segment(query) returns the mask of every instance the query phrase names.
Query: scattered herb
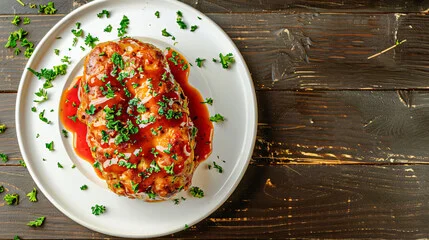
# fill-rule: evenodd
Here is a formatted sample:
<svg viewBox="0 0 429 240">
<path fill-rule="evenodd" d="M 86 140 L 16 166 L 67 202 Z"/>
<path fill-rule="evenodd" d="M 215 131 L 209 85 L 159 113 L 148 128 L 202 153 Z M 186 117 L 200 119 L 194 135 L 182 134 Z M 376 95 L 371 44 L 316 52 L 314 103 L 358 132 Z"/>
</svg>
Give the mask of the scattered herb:
<svg viewBox="0 0 429 240">
<path fill-rule="evenodd" d="M 88 188 L 88 186 L 87 185 L 83 185 L 79 188 L 82 190 L 87 190 Z"/>
<path fill-rule="evenodd" d="M 30 202 L 35 202 L 39 201 L 37 199 L 37 190 L 36 188 L 32 188 L 34 189 L 26 195 L 28 198 Z"/>
<path fill-rule="evenodd" d="M 47 99 L 48 101 L 48 94 L 46 90 L 42 88 L 39 88 L 39 91 L 34 94 L 42 99 L 34 100 L 34 102 L 36 102 L 41 103 L 46 101 Z"/>
<path fill-rule="evenodd" d="M 58 49 L 54 49 L 54 52 L 58 57 L 60 53 L 60 50 Z"/>
<path fill-rule="evenodd" d="M 108 24 L 110 25 L 106 26 L 106 29 L 105 27 L 104 32 L 109 32 L 109 34 L 112 30 L 112 25 Z"/>
<path fill-rule="evenodd" d="M 187 27 L 187 26 L 183 21 L 183 15 L 181 11 L 177 11 L 177 16 L 176 21 L 180 28 L 181 29 L 186 29 Z"/>
<path fill-rule="evenodd" d="M 190 189 L 190 191 L 191 195 L 195 197 L 200 198 L 204 197 L 204 191 L 198 187 L 194 186 L 193 185 Z"/>
<path fill-rule="evenodd" d="M 91 207 L 92 213 L 92 214 L 97 216 L 104 213 L 106 211 L 106 207 L 105 206 L 96 204 L 96 205 Z"/>
<path fill-rule="evenodd" d="M 26 168 L 27 167 L 25 161 L 21 159 L 20 161 L 19 159 L 19 163 L 21 166 Z"/>
<path fill-rule="evenodd" d="M 27 223 L 27 226 L 35 227 L 39 227 L 44 223 L 45 219 L 45 217 L 43 216 L 41 217 L 40 217 L 33 221 L 29 221 L 31 222 Z"/>
<path fill-rule="evenodd" d="M 132 180 L 131 182 L 132 189 L 136 194 L 138 192 L 139 188 L 139 183 L 134 183 Z"/>
<path fill-rule="evenodd" d="M 85 39 L 85 44 L 90 47 L 93 48 L 96 46 L 96 42 L 99 41 L 98 37 L 93 37 L 89 32 Z"/>
<path fill-rule="evenodd" d="M 53 14 L 56 13 L 57 9 L 56 10 L 53 2 L 49 2 L 47 3 L 49 4 L 45 5 L 40 4 L 39 7 L 39 13 L 49 14 Z"/>
<path fill-rule="evenodd" d="M 50 151 L 54 151 L 54 142 L 52 141 L 49 143 L 45 143 L 45 147 Z"/>
<path fill-rule="evenodd" d="M 74 116 L 68 116 L 66 117 L 70 119 L 74 122 L 76 122 L 77 116 L 77 115 L 72 115 Z"/>
<path fill-rule="evenodd" d="M 167 174 L 174 175 L 174 163 L 173 163 L 169 166 L 164 166 L 164 170 L 165 170 Z"/>
<path fill-rule="evenodd" d="M 16 194 L 6 194 L 3 198 L 7 205 L 18 205 L 19 203 L 19 195 L 15 193 Z"/>
<path fill-rule="evenodd" d="M 206 59 L 197 58 L 195 61 L 197 65 L 197 66 L 201 68 L 203 65 L 203 63 Z"/>
<path fill-rule="evenodd" d="M 18 16 L 14 16 L 13 21 L 12 19 L 11 23 L 17 26 L 21 21 L 21 18 Z"/>
<path fill-rule="evenodd" d="M 106 18 L 109 18 L 110 16 L 110 12 L 104 9 L 103 8 L 102 12 L 98 13 L 97 16 L 99 18 L 103 18 L 101 17 L 106 16 Z"/>
<path fill-rule="evenodd" d="M 118 37 L 122 37 L 121 38 L 127 33 L 127 29 L 130 22 L 127 16 L 124 15 L 120 23 L 120 28 L 116 29 L 118 30 Z"/>
<path fill-rule="evenodd" d="M 213 122 L 223 122 L 225 120 L 223 116 L 222 115 L 217 113 L 218 114 L 214 114 L 216 115 L 210 117 L 209 120 Z"/>
<path fill-rule="evenodd" d="M 235 62 L 235 60 L 232 53 L 227 53 L 229 54 L 223 55 L 221 52 L 219 55 L 221 64 L 224 69 L 228 69 L 230 65 L 231 64 Z"/>
<path fill-rule="evenodd" d="M 68 138 L 68 132 L 64 129 L 62 129 L 62 133 L 65 138 Z"/>
<path fill-rule="evenodd" d="M 156 10 L 155 15 L 157 18 L 160 18 L 160 13 L 161 12 L 157 11 Z"/>
<path fill-rule="evenodd" d="M 63 56 L 63 59 L 62 57 L 61 62 L 68 63 L 66 64 L 71 64 L 70 57 L 68 56 Z"/>
<path fill-rule="evenodd" d="M 8 162 L 9 159 L 7 155 L 3 153 L 0 153 L 0 157 L 3 163 L 4 161 L 4 163 Z"/>
<path fill-rule="evenodd" d="M 86 109 L 85 112 L 90 115 L 91 115 L 95 114 L 95 110 L 96 110 L 95 106 L 92 104 L 91 104 L 89 109 Z"/>
<path fill-rule="evenodd" d="M 2 185 L 0 185 L 0 193 L 3 193 L 4 191 L 4 186 Z"/>
<path fill-rule="evenodd" d="M 31 22 L 30 18 L 26 17 L 24 17 L 23 20 L 23 24 L 26 25 L 31 23 Z"/>
<path fill-rule="evenodd" d="M 204 102 L 200 102 L 203 104 L 206 104 L 213 105 L 213 99 L 211 98 L 206 98 Z"/>
<path fill-rule="evenodd" d="M 4 133 L 6 131 L 7 127 L 5 124 L 0 124 L 0 134 Z"/>
<path fill-rule="evenodd" d="M 213 162 L 213 167 L 218 170 L 219 173 L 223 173 L 223 168 L 214 161 Z"/>
<path fill-rule="evenodd" d="M 193 25 L 192 27 L 191 25 L 191 32 L 196 32 L 194 31 L 199 28 L 198 27 L 197 25 Z"/>
<path fill-rule="evenodd" d="M 39 113 L 39 119 L 44 122 L 48 124 L 49 124 L 52 122 L 45 117 L 44 116 L 45 110 L 43 110 L 43 111 Z"/>
<path fill-rule="evenodd" d="M 63 165 L 59 162 L 57 162 L 57 167 L 63 169 L 64 168 Z"/>
</svg>

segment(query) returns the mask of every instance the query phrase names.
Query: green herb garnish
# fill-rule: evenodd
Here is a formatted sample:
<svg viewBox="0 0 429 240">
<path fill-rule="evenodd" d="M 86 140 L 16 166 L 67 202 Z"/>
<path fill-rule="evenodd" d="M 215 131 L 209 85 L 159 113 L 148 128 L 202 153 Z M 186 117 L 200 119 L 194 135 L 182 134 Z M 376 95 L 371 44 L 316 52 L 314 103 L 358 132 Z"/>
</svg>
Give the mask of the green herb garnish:
<svg viewBox="0 0 429 240">
<path fill-rule="evenodd" d="M 116 29 L 118 30 L 118 37 L 122 37 L 121 38 L 127 33 L 127 29 L 130 22 L 127 16 L 124 15 L 120 23 L 120 28 Z"/>
<path fill-rule="evenodd" d="M 213 122 L 223 122 L 225 119 L 222 115 L 217 113 L 218 114 L 214 114 L 216 115 L 210 117 L 209 120 Z"/>
<path fill-rule="evenodd" d="M 200 198 L 204 197 L 204 191 L 198 187 L 194 186 L 193 185 L 190 189 L 190 191 L 191 195 L 195 197 Z"/>
<path fill-rule="evenodd" d="M 103 18 L 101 17 L 106 16 L 106 18 L 109 18 L 110 16 L 110 12 L 104 9 L 103 8 L 102 12 L 98 13 L 97 16 L 99 18 Z"/>
<path fill-rule="evenodd" d="M 91 207 L 92 213 L 92 214 L 97 216 L 104 213 L 106 211 L 106 207 L 105 206 L 96 204 L 96 205 Z"/>
<path fill-rule="evenodd" d="M 45 143 L 45 147 L 50 151 L 54 151 L 54 142 L 52 141 L 48 143 Z"/>
<path fill-rule="evenodd" d="M 18 205 L 19 203 L 19 195 L 15 193 L 16 194 L 6 194 L 3 198 L 7 205 Z"/>
<path fill-rule="evenodd" d="M 45 217 L 43 216 L 41 217 L 40 217 L 33 221 L 28 222 L 27 225 L 28 226 L 35 227 L 39 227 L 44 223 L 45 219 Z"/>
<path fill-rule="evenodd" d="M 28 198 L 30 202 L 35 202 L 39 201 L 37 199 L 37 190 L 36 188 L 32 188 L 34 189 L 26 195 Z"/>
</svg>

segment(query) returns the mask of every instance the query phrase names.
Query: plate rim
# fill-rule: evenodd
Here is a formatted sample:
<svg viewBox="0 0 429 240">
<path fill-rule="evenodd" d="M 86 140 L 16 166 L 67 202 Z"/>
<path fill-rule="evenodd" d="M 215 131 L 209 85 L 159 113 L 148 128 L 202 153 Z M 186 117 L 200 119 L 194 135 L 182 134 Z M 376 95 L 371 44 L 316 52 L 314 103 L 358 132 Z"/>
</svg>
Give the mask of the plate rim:
<svg viewBox="0 0 429 240">
<path fill-rule="evenodd" d="M 246 63 L 240 51 L 232 40 L 220 26 L 202 12 L 195 8 L 182 2 L 174 0 L 164 0 L 162 1 L 178 4 L 181 8 L 193 11 L 205 17 L 206 21 L 214 26 L 227 40 L 232 47 L 238 54 L 237 56 L 241 61 L 245 70 L 242 74 L 249 80 L 248 82 L 251 92 L 251 96 L 248 96 L 252 103 L 249 107 L 249 111 L 253 111 L 253 118 L 249 120 L 249 127 L 252 131 L 250 138 L 250 144 L 245 163 L 242 166 L 236 181 L 232 185 L 228 192 L 219 200 L 215 207 L 203 214 L 194 221 L 189 223 L 189 226 L 195 225 L 205 219 L 211 214 L 217 210 L 225 203 L 236 189 L 238 185 L 241 181 L 249 165 L 253 153 L 256 140 L 258 121 L 258 112 L 256 94 L 253 79 Z M 93 6 L 102 2 L 108 2 L 111 0 L 96 0 L 83 5 L 77 8 L 66 15 L 49 30 L 40 41 L 36 47 L 34 52 L 26 64 L 20 79 L 15 106 L 15 122 L 18 144 L 20 152 L 24 160 L 29 158 L 24 147 L 23 138 L 21 130 L 21 122 L 19 109 L 22 103 L 22 92 L 27 85 L 25 80 L 29 72 L 27 68 L 31 66 L 37 54 L 40 50 L 42 45 L 52 37 L 54 32 L 60 28 L 65 23 L 81 12 Z M 182 231 L 185 229 L 175 229 L 157 234 L 133 235 L 135 234 L 124 234 L 99 228 L 84 220 L 64 209 L 60 203 L 52 197 L 40 182 L 33 169 L 31 162 L 25 161 L 28 162 L 27 167 L 29 173 L 38 188 L 50 202 L 53 205 L 63 214 L 80 225 L 91 230 L 99 233 L 117 237 L 136 238 L 147 238 L 164 236 Z M 158 1 L 160 0 L 147 0 L 149 2 Z M 249 145 L 246 141 L 245 146 Z M 253 126 L 250 125 L 253 120 Z"/>
</svg>

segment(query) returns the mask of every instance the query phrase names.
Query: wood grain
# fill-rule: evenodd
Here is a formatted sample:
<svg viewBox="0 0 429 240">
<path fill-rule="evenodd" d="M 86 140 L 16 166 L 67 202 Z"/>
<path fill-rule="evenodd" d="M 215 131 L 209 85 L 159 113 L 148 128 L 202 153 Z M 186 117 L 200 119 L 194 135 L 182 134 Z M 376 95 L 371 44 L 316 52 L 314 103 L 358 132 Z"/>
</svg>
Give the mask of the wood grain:
<svg viewBox="0 0 429 240">
<path fill-rule="evenodd" d="M 345 166 L 301 165 L 299 166 L 250 166 L 238 188 L 225 204 L 209 217 L 190 229 L 164 238 L 192 238 L 199 236 L 206 239 L 279 238 L 397 238 L 427 238 L 429 229 L 427 223 L 429 208 L 427 201 L 427 194 L 429 190 L 429 166 Z M 0 239 L 11 239 L 16 233 L 24 239 L 44 239 L 65 238 L 74 239 L 107 238 L 107 236 L 93 232 L 73 222 L 55 209 L 43 195 L 39 193 L 39 202 L 30 204 L 24 195 L 31 190 L 34 184 L 29 175 L 23 167 L 1 167 L 0 183 L 6 187 L 8 193 L 18 193 L 21 197 L 20 204 L 16 206 L 5 206 L 0 199 L 0 224 L 2 228 Z M 43 228 L 35 229 L 25 226 L 28 221 L 39 216 L 46 216 L 47 220 Z"/>
<path fill-rule="evenodd" d="M 259 129 L 252 164 L 257 165 L 309 164 L 355 164 L 370 163 L 374 164 L 423 163 L 429 163 L 429 135 L 429 91 L 334 91 L 312 92 L 278 91 L 259 91 L 257 97 L 259 108 Z M 11 160 L 6 164 L 15 165 L 22 158 L 17 145 L 14 124 L 14 109 L 16 93 L 0 94 L 0 122 L 5 122 L 9 127 L 5 134 L 0 135 L 0 151 L 9 154 Z"/>
<path fill-rule="evenodd" d="M 239 47 L 250 69 L 257 90 L 289 90 L 304 89 L 308 90 L 385 89 L 429 89 L 429 71 L 427 67 L 429 60 L 429 16 L 411 14 L 403 16 L 391 14 L 299 14 L 266 13 L 262 14 L 211 14 L 207 15 L 224 29 Z M 16 92 L 22 71 L 27 60 L 22 55 L 13 57 L 13 50 L 0 48 L 0 90 L 4 92 Z M 37 43 L 52 26 L 59 20 L 62 16 L 32 16 L 33 23 L 24 29 L 30 29 L 29 39 Z M 0 20 L 0 46 L 5 44 L 9 33 L 18 28 L 9 23 L 12 17 L 2 16 Z M 367 60 L 367 57 L 393 45 L 395 40 L 408 40 L 404 44 L 374 59 Z M 213 56 L 201 56 L 210 59 L 218 54 L 213 52 Z"/>
</svg>

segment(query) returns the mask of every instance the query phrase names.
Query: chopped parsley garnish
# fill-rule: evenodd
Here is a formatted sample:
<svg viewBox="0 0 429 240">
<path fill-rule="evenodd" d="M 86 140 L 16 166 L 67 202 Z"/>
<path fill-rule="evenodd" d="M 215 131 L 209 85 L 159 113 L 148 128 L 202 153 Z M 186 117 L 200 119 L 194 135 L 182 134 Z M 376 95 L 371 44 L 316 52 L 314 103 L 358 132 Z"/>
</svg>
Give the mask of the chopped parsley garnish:
<svg viewBox="0 0 429 240">
<path fill-rule="evenodd" d="M 73 39 L 72 45 L 73 47 L 77 45 L 78 41 L 78 39 L 79 38 L 75 37 Z M 70 49 L 69 50 L 70 52 Z"/>
<path fill-rule="evenodd" d="M 181 29 L 186 29 L 187 27 L 187 25 L 183 22 L 182 18 L 183 20 L 183 15 L 181 11 L 177 11 L 177 16 L 176 21 L 180 28 Z"/>
<path fill-rule="evenodd" d="M 62 129 L 62 133 L 65 138 L 68 138 L 68 132 L 64 129 Z"/>
<path fill-rule="evenodd" d="M 150 199 L 155 199 L 156 198 L 156 194 L 154 192 L 150 191 L 146 192 L 146 193 Z"/>
<path fill-rule="evenodd" d="M 54 52 L 58 57 L 60 53 L 60 50 L 58 49 L 54 49 Z"/>
<path fill-rule="evenodd" d="M 4 161 L 4 163 L 8 162 L 9 159 L 7 155 L 3 153 L 0 153 L 0 157 L 3 163 Z"/>
<path fill-rule="evenodd" d="M 104 32 L 106 32 L 110 33 L 112 30 L 112 25 L 109 24 L 109 25 L 104 28 Z"/>
<path fill-rule="evenodd" d="M 61 62 L 68 63 L 66 64 L 71 64 L 70 57 L 68 56 L 63 56 L 63 59 L 62 57 Z"/>
<path fill-rule="evenodd" d="M 87 190 L 88 188 L 88 186 L 87 185 L 83 185 L 79 188 L 82 190 Z"/>
<path fill-rule="evenodd" d="M 41 217 L 40 217 L 33 221 L 28 222 L 27 225 L 28 226 L 35 227 L 39 227 L 44 223 L 45 219 L 45 217 L 43 216 Z"/>
<path fill-rule="evenodd" d="M 220 64 L 221 62 L 222 66 L 224 69 L 228 69 L 230 65 L 231 64 L 235 62 L 235 60 L 232 53 L 229 53 L 225 55 L 224 56 L 221 52 L 219 55 L 220 59 Z"/>
<path fill-rule="evenodd" d="M 84 88 L 85 93 L 89 93 L 90 92 L 89 85 L 87 84 L 85 84 L 83 88 Z"/>
<path fill-rule="evenodd" d="M 198 64 L 196 65 L 201 68 L 203 66 L 203 62 L 207 59 L 205 59 L 198 58 L 194 61 Z"/>
<path fill-rule="evenodd" d="M 106 143 L 108 142 L 110 137 L 109 136 L 105 130 L 103 130 L 101 131 L 102 137 L 102 141 Z"/>
<path fill-rule="evenodd" d="M 118 37 L 124 37 L 127 32 L 127 29 L 130 22 L 127 16 L 124 15 L 120 23 L 120 28 L 116 29 L 118 30 Z"/>
<path fill-rule="evenodd" d="M 121 160 L 118 162 L 118 166 L 126 167 L 128 169 L 135 169 L 137 168 L 137 164 L 133 164 L 129 162 L 123 161 L 125 160 Z"/>
<path fill-rule="evenodd" d="M 44 116 L 45 110 L 43 110 L 43 111 L 39 113 L 39 119 L 44 122 L 48 124 L 49 124 L 52 122 L 45 117 Z"/>
<path fill-rule="evenodd" d="M 101 170 L 101 166 L 99 161 L 95 161 L 93 164 L 93 167 L 97 169 Z M 105 155 L 107 153 L 108 154 L 106 151 Z"/>
<path fill-rule="evenodd" d="M 15 55 L 19 55 L 21 52 L 22 51 L 18 48 L 15 48 L 14 53 Z"/>
<path fill-rule="evenodd" d="M 172 146 L 169 142 L 167 149 L 163 150 L 164 153 L 171 154 L 171 150 Z"/>
<path fill-rule="evenodd" d="M 75 24 L 77 29 L 80 29 L 81 23 L 80 22 L 76 22 Z"/>
<path fill-rule="evenodd" d="M 7 48 L 13 48 L 17 46 L 17 42 L 18 40 L 22 40 L 24 36 L 26 36 L 28 33 L 21 28 L 16 31 L 12 32 L 11 32 L 8 38 L 8 40 L 4 47 Z"/>
<path fill-rule="evenodd" d="M 30 18 L 26 17 L 24 17 L 23 20 L 23 24 L 26 25 L 31 23 L 31 22 Z"/>
<path fill-rule="evenodd" d="M 193 197 L 201 198 L 204 197 L 204 191 L 198 187 L 194 186 L 193 185 L 190 189 L 190 192 Z"/>
<path fill-rule="evenodd" d="M 20 23 L 21 19 L 19 16 L 14 16 L 13 20 L 10 22 L 15 25 L 16 25 L 16 26 Z"/>
<path fill-rule="evenodd" d="M 100 86 L 101 91 L 102 89 L 102 94 L 108 98 L 114 98 L 115 96 L 115 94 L 110 83 L 110 82 L 106 84 L 107 90 L 108 91 L 104 91 L 104 87 L 103 90 Z"/>
<path fill-rule="evenodd" d="M 177 160 L 177 154 L 173 154 L 172 157 L 173 160 Z"/>
<path fill-rule="evenodd" d="M 39 201 L 37 199 L 37 190 L 36 188 L 32 188 L 34 189 L 26 195 L 28 198 L 30 202 L 35 202 Z"/>
<path fill-rule="evenodd" d="M 150 165 L 150 166 L 147 170 L 147 172 L 152 173 L 154 172 L 157 173 L 162 170 L 160 169 L 159 165 L 155 162 L 157 161 L 153 160 Z"/>
<path fill-rule="evenodd" d="M 217 113 L 218 114 L 214 114 L 216 115 L 210 117 L 209 120 L 213 122 L 223 122 L 225 119 L 222 115 Z"/>
<path fill-rule="evenodd" d="M 122 186 L 123 185 L 119 182 L 120 183 L 115 183 L 113 186 L 116 188 L 121 188 Z"/>
<path fill-rule="evenodd" d="M 132 86 L 134 89 L 138 87 L 140 85 L 137 83 L 132 83 Z"/>
<path fill-rule="evenodd" d="M 16 194 L 6 194 L 3 198 L 7 205 L 18 205 L 19 203 L 19 195 L 15 193 Z"/>
<path fill-rule="evenodd" d="M 82 37 L 83 35 L 83 30 L 81 29 L 72 29 L 71 31 L 75 37 Z"/>
<path fill-rule="evenodd" d="M 132 180 L 131 182 L 132 189 L 136 194 L 138 192 L 139 188 L 139 183 L 134 183 Z"/>
<path fill-rule="evenodd" d="M 112 63 L 121 69 L 124 69 L 124 62 L 122 56 L 116 52 L 114 52 L 111 57 L 111 59 Z"/>
<path fill-rule="evenodd" d="M 189 225 L 187 224 L 186 223 L 184 228 L 185 230 L 189 228 Z"/>
<path fill-rule="evenodd" d="M 62 169 L 63 168 L 64 168 L 60 162 L 57 162 L 57 167 Z"/>
<path fill-rule="evenodd" d="M 206 104 L 213 105 L 213 99 L 211 98 L 206 98 L 204 102 L 200 102 L 203 104 Z"/>
<path fill-rule="evenodd" d="M 198 129 L 196 127 L 192 127 L 191 132 L 191 137 L 195 137 L 197 135 Z"/>
<path fill-rule="evenodd" d="M 168 32 L 167 31 L 165 27 L 162 31 L 162 36 L 167 37 L 172 37 L 172 40 L 175 40 L 175 37 Z"/>
<path fill-rule="evenodd" d="M 218 170 L 219 173 L 222 173 L 223 172 L 223 168 L 214 161 L 213 162 L 213 167 Z"/>
<path fill-rule="evenodd" d="M 0 134 L 5 132 L 7 128 L 5 124 L 0 124 Z"/>
<path fill-rule="evenodd" d="M 89 109 L 86 109 L 85 112 L 90 115 L 93 115 L 94 114 L 96 109 L 94 105 L 92 104 L 91 104 Z"/>
<path fill-rule="evenodd" d="M 76 122 L 77 116 L 78 115 L 75 115 L 71 116 L 67 116 L 67 118 L 68 118 L 74 122 Z"/>
<path fill-rule="evenodd" d="M 92 213 L 92 214 L 97 216 L 104 213 L 106 211 L 106 207 L 105 206 L 96 204 L 96 205 L 91 207 Z"/>
<path fill-rule="evenodd" d="M 160 18 L 160 13 L 161 12 L 157 11 L 156 10 L 155 15 L 157 18 Z"/>
<path fill-rule="evenodd" d="M 3 193 L 4 191 L 4 186 L 2 185 L 0 185 L 0 193 Z"/>
<path fill-rule="evenodd" d="M 45 143 L 45 147 L 50 151 L 54 151 L 54 142 L 52 141 L 49 143 Z"/>
<path fill-rule="evenodd" d="M 102 12 L 98 13 L 97 16 L 99 18 L 103 18 L 101 17 L 106 16 L 106 18 L 109 18 L 110 16 L 110 12 L 104 9 L 103 8 Z"/>
<path fill-rule="evenodd" d="M 173 163 L 169 166 L 165 166 L 164 169 L 165 170 L 167 174 L 174 175 L 174 163 Z"/>
<path fill-rule="evenodd" d="M 23 0 L 17 0 L 17 2 L 23 6 L 25 6 L 25 4 L 21 1 Z"/>
<path fill-rule="evenodd" d="M 93 37 L 89 32 L 85 39 L 85 44 L 90 47 L 93 48 L 96 46 L 96 41 L 97 43 L 99 41 L 98 37 Z"/>
<path fill-rule="evenodd" d="M 39 88 L 39 91 L 34 94 L 42 99 L 34 100 L 34 102 L 36 102 L 41 103 L 46 101 L 47 99 L 48 101 L 48 94 L 46 90 L 42 88 Z"/>
<path fill-rule="evenodd" d="M 196 32 L 194 31 L 199 28 L 198 27 L 197 25 L 193 25 L 192 27 L 191 25 L 191 32 Z"/>
<path fill-rule="evenodd" d="M 40 70 L 40 72 L 38 72 L 30 68 L 26 68 L 35 75 L 38 79 L 42 79 L 43 78 L 46 80 L 43 87 L 46 89 L 52 87 L 52 86 L 51 82 L 59 75 L 65 75 L 67 71 L 67 64 L 63 64 L 55 66 L 54 65 L 53 69 L 47 69 L 45 68 Z"/>
<path fill-rule="evenodd" d="M 57 8 L 56 10 L 53 2 L 48 2 L 48 4 L 46 5 L 39 4 L 39 13 L 50 14 L 55 14 L 57 10 Z"/>
</svg>

